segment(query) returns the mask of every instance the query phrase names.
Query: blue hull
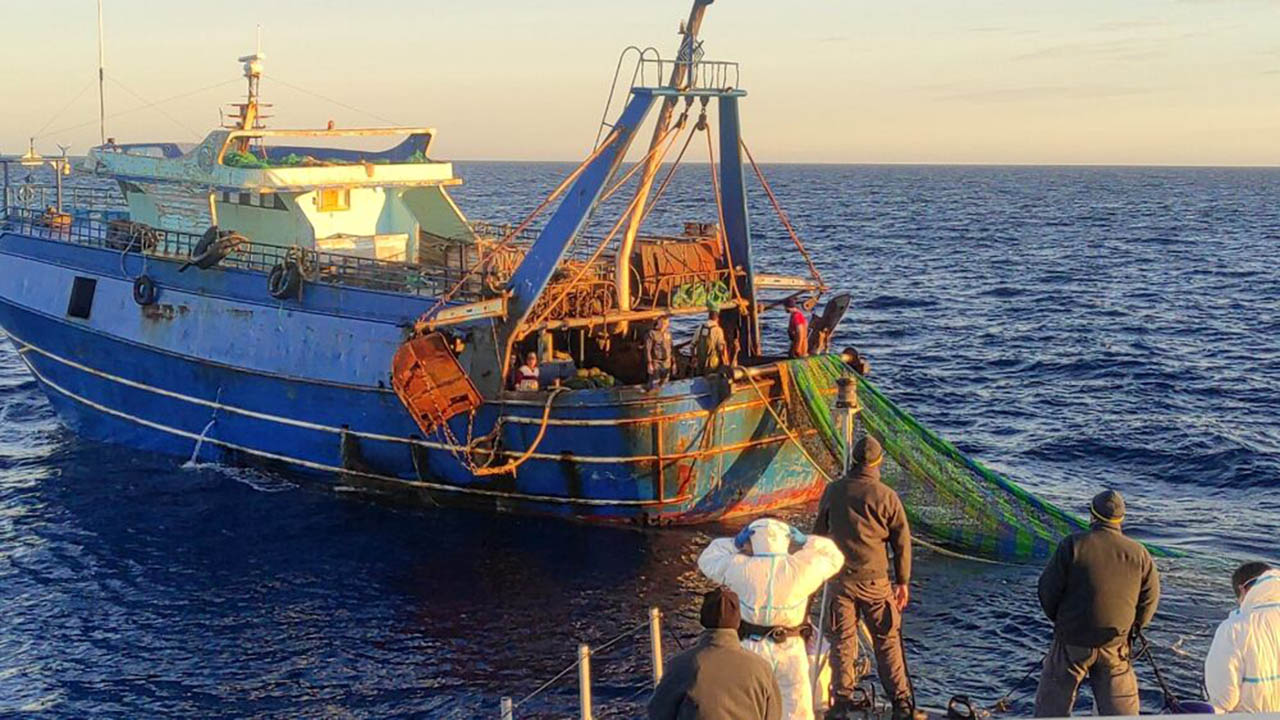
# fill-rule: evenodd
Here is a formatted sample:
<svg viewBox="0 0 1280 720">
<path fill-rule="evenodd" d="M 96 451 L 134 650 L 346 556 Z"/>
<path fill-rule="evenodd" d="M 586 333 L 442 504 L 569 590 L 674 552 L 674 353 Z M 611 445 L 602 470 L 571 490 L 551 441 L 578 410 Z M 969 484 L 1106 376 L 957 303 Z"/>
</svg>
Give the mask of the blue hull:
<svg viewBox="0 0 1280 720">
<path fill-rule="evenodd" d="M 506 512 L 548 514 L 602 522 L 696 522 L 777 508 L 814 498 L 823 480 L 765 406 L 765 398 L 782 390 L 771 380 L 725 389 L 699 378 L 674 382 L 653 394 L 631 387 L 562 393 L 555 401 L 544 438 L 515 473 L 477 478 L 466 463 L 467 452 L 443 435 L 424 439 L 390 387 L 391 359 L 414 319 L 431 305 L 431 298 L 310 283 L 299 301 L 276 301 L 267 294 L 265 274 L 233 268 L 178 272 L 178 262 L 79 245 L 26 233 L 0 233 L 0 323 L 62 417 L 87 437 L 188 459 L 199 445 L 200 459 L 309 475 L 331 482 L 407 493 L 425 502 L 479 506 Z M 461 445 L 498 427 L 502 462 L 521 456 L 534 443 L 542 423 L 543 398 L 512 392 L 481 407 L 472 418 L 455 417 L 450 430 Z M 95 281 L 87 319 L 67 312 L 75 279 Z M 143 307 L 133 301 L 132 279 L 145 270 L 161 289 L 157 303 Z"/>
</svg>

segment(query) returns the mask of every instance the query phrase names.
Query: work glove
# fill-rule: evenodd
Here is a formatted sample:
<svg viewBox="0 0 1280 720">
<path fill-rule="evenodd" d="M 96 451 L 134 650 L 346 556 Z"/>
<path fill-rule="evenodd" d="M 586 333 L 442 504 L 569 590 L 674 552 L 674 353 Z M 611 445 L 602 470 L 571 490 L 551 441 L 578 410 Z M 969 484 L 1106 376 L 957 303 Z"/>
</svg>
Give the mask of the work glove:
<svg viewBox="0 0 1280 720">
<path fill-rule="evenodd" d="M 790 526 L 790 537 L 792 542 L 802 546 L 807 542 L 808 536 L 804 533 L 794 526 Z"/>
<path fill-rule="evenodd" d="M 752 530 L 749 525 L 743 527 L 735 537 L 734 542 L 735 547 L 739 550 L 743 550 L 749 543 L 752 534 Z"/>
</svg>

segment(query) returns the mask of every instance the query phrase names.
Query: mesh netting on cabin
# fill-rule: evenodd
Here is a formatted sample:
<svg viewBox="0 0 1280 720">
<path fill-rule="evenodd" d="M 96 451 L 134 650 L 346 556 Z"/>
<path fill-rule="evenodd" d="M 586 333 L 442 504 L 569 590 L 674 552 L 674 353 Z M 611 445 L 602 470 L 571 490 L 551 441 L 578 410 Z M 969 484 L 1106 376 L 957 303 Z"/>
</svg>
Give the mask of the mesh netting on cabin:
<svg viewBox="0 0 1280 720">
<path fill-rule="evenodd" d="M 883 480 L 898 491 L 907 510 L 914 534 L 931 543 L 961 555 L 1011 562 L 1036 562 L 1047 558 L 1061 538 L 1086 526 L 1083 520 L 1027 492 L 1006 477 L 973 460 L 897 406 L 866 379 L 856 375 L 835 356 L 826 355 L 783 364 L 804 401 L 789 403 L 805 410 L 813 417 L 805 424 L 819 431 L 829 459 L 841 457 L 843 444 L 833 414 L 830 390 L 836 378 L 846 374 L 857 378 L 860 427 L 882 442 L 886 456 L 882 469 Z M 1177 554 L 1161 547 L 1147 546 L 1157 557 Z"/>
</svg>

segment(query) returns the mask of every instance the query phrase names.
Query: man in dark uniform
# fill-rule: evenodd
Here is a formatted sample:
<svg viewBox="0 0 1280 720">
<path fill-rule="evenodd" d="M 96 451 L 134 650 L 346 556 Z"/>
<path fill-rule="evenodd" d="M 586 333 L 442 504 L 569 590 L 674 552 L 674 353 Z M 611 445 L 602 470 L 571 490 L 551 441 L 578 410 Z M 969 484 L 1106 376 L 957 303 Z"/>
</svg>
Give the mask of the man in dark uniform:
<svg viewBox="0 0 1280 720">
<path fill-rule="evenodd" d="M 814 532 L 832 537 L 846 558 L 843 570 L 832 579 L 834 593 L 831 605 L 833 703 L 827 718 L 843 718 L 854 710 L 852 699 L 857 680 L 855 668 L 858 650 L 858 621 L 861 616 L 871 632 L 879 677 L 894 707 L 893 718 L 912 718 L 914 709 L 900 634 L 900 614 L 908 604 L 911 563 L 911 537 L 905 511 L 897 493 L 880 481 L 880 466 L 884 456 L 880 443 L 869 435 L 856 443 L 852 451 L 852 468 L 848 476 L 829 484 L 820 501 Z M 890 584 L 888 547 L 893 551 L 894 584 Z"/>
<path fill-rule="evenodd" d="M 1139 543 L 1122 535 L 1121 526 L 1125 516 L 1125 503 L 1120 493 L 1110 490 L 1096 494 L 1091 503 L 1092 528 L 1063 538 L 1039 579 L 1039 599 L 1046 615 L 1054 624 L 1054 639 L 1045 659 L 1035 702 L 1036 717 L 1069 716 L 1080 684 L 1088 677 L 1099 715 L 1137 715 L 1140 709 L 1137 682 L 1131 661 L 1129 642 L 1131 633 L 1148 625 L 1156 612 L 1159 596 L 1159 577 L 1149 552 Z"/>
<path fill-rule="evenodd" d="M 741 646 L 738 635 L 741 618 L 738 595 L 722 587 L 704 595 L 701 611 L 701 623 L 706 629 L 695 647 L 678 655 L 671 660 L 648 705 L 648 717 L 652 720 L 780 720 L 782 715 L 781 692 L 770 664 L 761 657 Z"/>
</svg>

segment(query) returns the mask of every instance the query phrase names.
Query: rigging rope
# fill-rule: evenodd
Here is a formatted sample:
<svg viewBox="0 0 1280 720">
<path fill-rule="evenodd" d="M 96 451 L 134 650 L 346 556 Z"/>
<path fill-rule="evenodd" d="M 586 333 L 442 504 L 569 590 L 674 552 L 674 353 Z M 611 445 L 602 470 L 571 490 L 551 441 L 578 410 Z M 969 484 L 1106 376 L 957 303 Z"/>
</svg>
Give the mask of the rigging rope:
<svg viewBox="0 0 1280 720">
<path fill-rule="evenodd" d="M 685 142 L 663 180 L 649 201 L 647 207 L 641 216 L 641 222 L 642 224 L 656 206 L 671 181 L 696 133 L 696 125 L 686 137 Z"/>
<path fill-rule="evenodd" d="M 183 93 L 165 98 L 140 106 L 107 115 L 105 119 L 112 119 L 155 107 L 159 105 L 182 99 L 214 89 L 240 82 L 241 78 L 237 77 L 233 79 L 224 81 Z M 100 119 L 94 118 L 93 120 L 53 130 L 36 137 L 45 137 L 59 134 L 98 124 Z"/>
<path fill-rule="evenodd" d="M 503 249 L 532 223 L 532 221 L 569 187 L 594 160 L 619 137 L 619 133 L 615 131 L 568 175 L 557 186 L 523 221 L 509 232 L 493 248 L 493 252 L 474 263 L 450 289 L 439 297 L 432 307 L 422 314 L 419 318 L 429 318 L 454 296 L 465 284 L 470 279 L 492 262 L 497 255 L 497 250 Z"/>
<path fill-rule="evenodd" d="M 477 467 L 472 470 L 473 475 L 480 477 L 513 472 L 531 457 L 536 451 L 546 434 L 553 402 L 558 395 L 568 389 L 564 387 L 556 387 L 549 395 L 544 406 L 540 427 L 536 436 L 522 455 L 516 459 L 501 466 L 493 467 Z M 500 422 L 495 426 L 495 433 L 500 431 L 502 426 Z"/>
<path fill-rule="evenodd" d="M 93 77 L 63 106 L 57 111 L 33 134 L 32 138 L 40 138 L 45 129 L 70 108 L 93 84 L 97 77 Z"/>
<path fill-rule="evenodd" d="M 290 83 L 274 75 L 268 75 L 264 72 L 262 77 L 299 92 L 367 116 L 390 125 L 399 125 L 400 123 L 335 99 L 314 92 L 307 89 Z"/>
<path fill-rule="evenodd" d="M 571 281 L 563 287 L 553 302 L 548 303 L 532 322 L 525 323 L 525 327 L 535 327 L 544 321 L 552 311 L 579 283 L 586 273 L 596 262 L 604 250 L 616 235 L 635 208 L 641 196 L 637 193 L 628 204 L 611 230 L 601 241 L 589 259 L 585 262 Z M 654 143 L 647 154 L 637 163 L 637 167 L 644 165 L 661 149 L 661 155 L 657 158 L 660 164 L 673 144 L 676 136 L 675 128 L 669 128 L 665 134 L 660 138 L 658 143 Z M 663 143 L 669 134 L 672 138 L 672 142 Z"/>
<path fill-rule="evenodd" d="M 159 113 L 172 122 L 185 130 L 196 139 L 200 139 L 200 133 L 190 127 L 159 107 L 154 107 Z M 107 76 L 108 79 L 133 96 L 144 103 L 150 102 L 149 100 L 138 93 L 113 76 Z M 152 106 L 157 106 L 159 103 L 151 103 Z"/>
<path fill-rule="evenodd" d="M 743 302 L 734 263 L 725 228 L 723 203 L 717 173 L 717 164 L 712 142 L 710 129 L 706 123 L 705 102 L 704 98 L 704 111 L 698 123 L 706 130 L 706 136 L 711 180 L 718 217 L 720 231 L 727 264 L 730 274 L 729 288 L 732 295 L 739 303 Z"/>
<path fill-rule="evenodd" d="M 787 436 L 800 450 L 806 459 L 823 477 L 828 482 L 832 482 L 835 478 L 831 475 L 812 457 L 799 438 L 794 434 L 774 408 L 757 383 L 749 374 L 743 373 L 762 400 L 777 424 Z"/>
<path fill-rule="evenodd" d="M 811 274 L 820 286 L 826 286 L 815 264 L 800 239 L 789 218 L 781 206 L 764 175 L 754 159 L 744 140 L 740 138 L 740 145 L 745 153 L 755 173 L 772 204 L 777 215 L 789 234 L 793 242 L 806 262 Z"/>
<path fill-rule="evenodd" d="M 602 194 L 597 204 L 605 202 L 614 194 L 640 169 L 645 166 L 645 160 L 652 155 L 653 149 L 641 161 L 634 163 L 632 168 L 617 182 Z M 678 119 L 676 123 L 661 136 L 659 143 L 665 141 L 669 135 L 673 144 L 679 130 L 683 129 L 687 121 L 687 111 Z"/>
</svg>

